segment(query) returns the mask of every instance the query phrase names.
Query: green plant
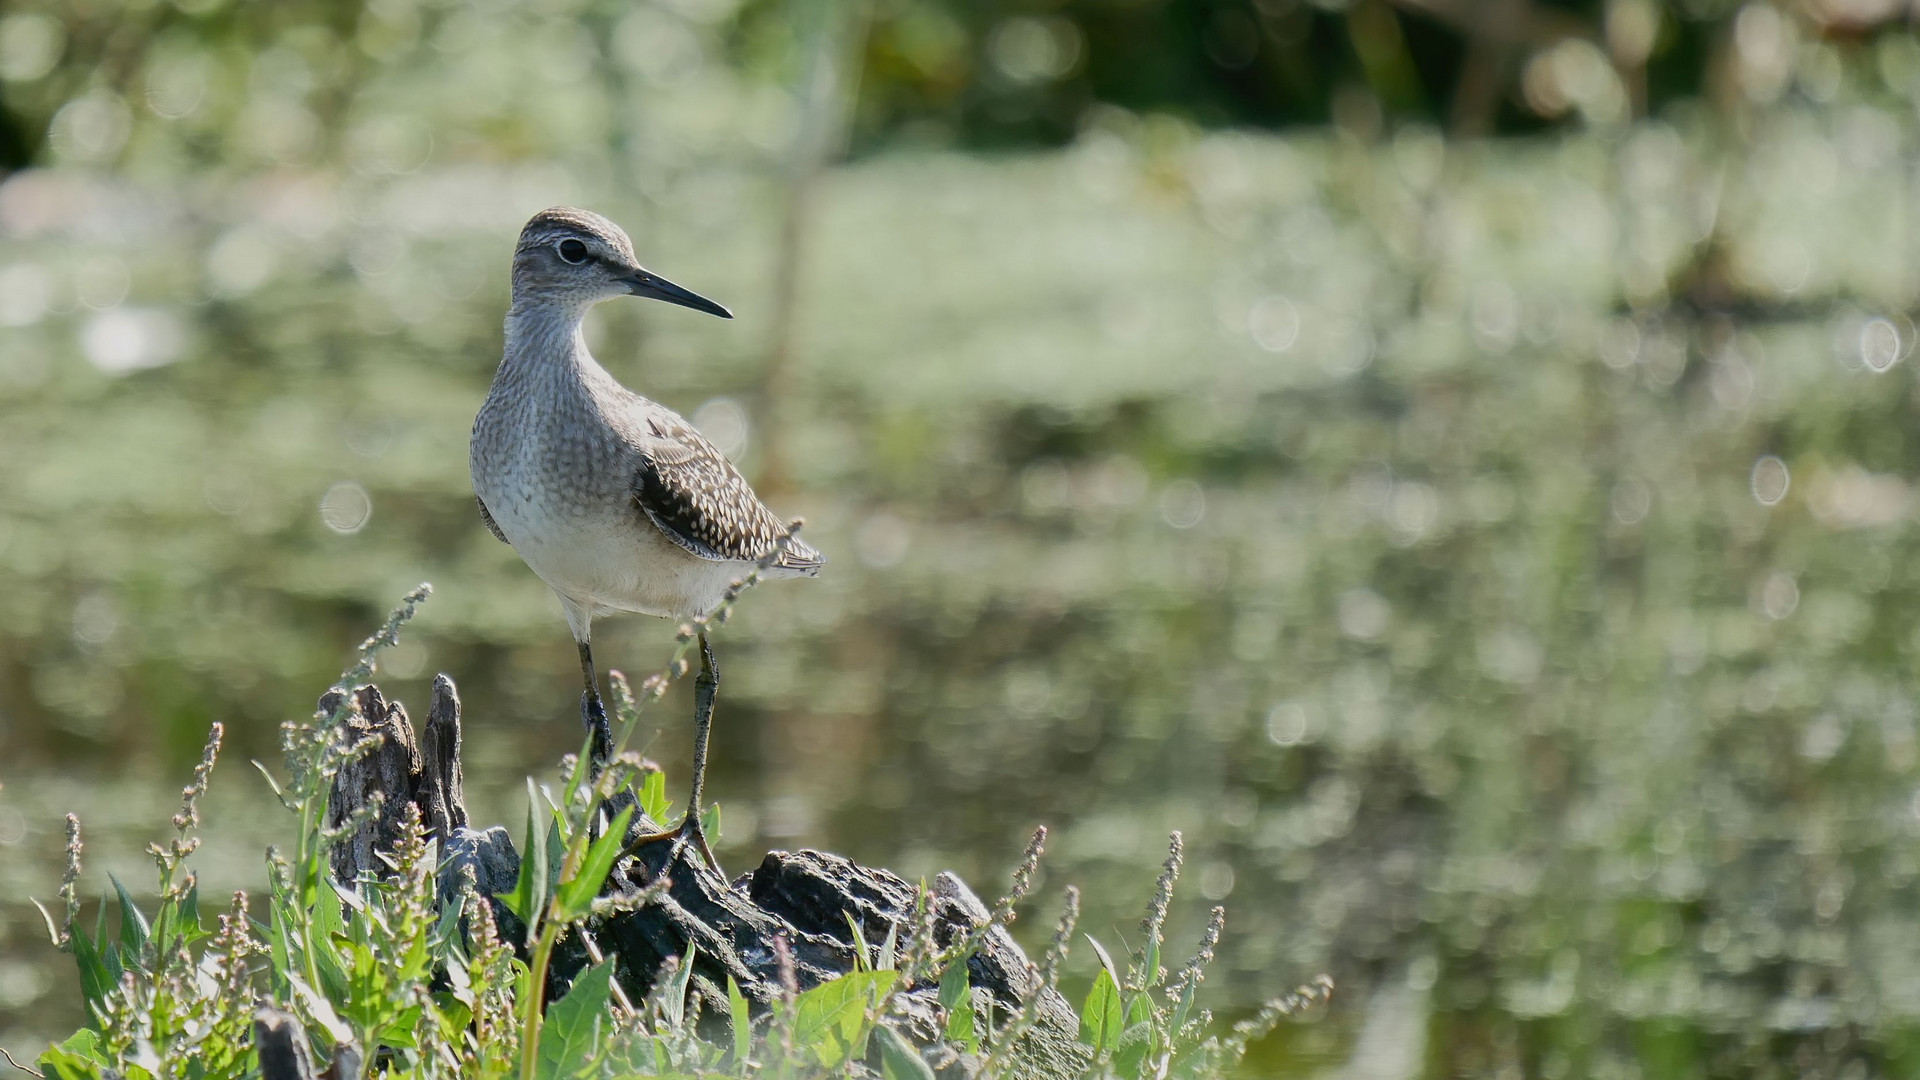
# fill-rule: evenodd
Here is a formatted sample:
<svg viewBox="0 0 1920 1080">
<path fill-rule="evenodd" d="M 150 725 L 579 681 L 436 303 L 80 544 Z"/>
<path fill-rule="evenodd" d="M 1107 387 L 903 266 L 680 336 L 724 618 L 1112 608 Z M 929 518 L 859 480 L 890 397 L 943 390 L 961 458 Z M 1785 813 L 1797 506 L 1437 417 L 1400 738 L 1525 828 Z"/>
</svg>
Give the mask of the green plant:
<svg viewBox="0 0 1920 1080">
<path fill-rule="evenodd" d="M 636 806 L 610 811 L 617 793 L 630 790 L 651 817 L 667 817 L 662 778 L 625 749 L 644 707 L 687 671 L 686 654 L 698 628 L 685 627 L 667 668 L 643 681 L 637 698 L 619 674 L 613 676 L 619 731 L 612 761 L 595 775 L 584 753 L 568 758 L 557 798 L 531 784 L 520 877 L 500 901 L 524 926 L 524 940 L 510 942 L 469 875 L 456 883 L 457 904 L 438 905 L 440 864 L 417 806 L 402 808 L 400 839 L 385 856 L 390 873 L 340 886 L 329 871 L 330 849 L 360 822 L 325 825 L 333 776 L 369 743 L 348 749 L 336 735 L 348 699 L 282 729 L 287 773 L 273 788 L 297 824 L 290 859 L 270 849 L 265 914 L 257 918 L 245 893 L 207 929 L 187 860 L 197 846 L 198 806 L 218 757 L 223 729 L 215 724 L 166 846 L 153 846 L 160 895 L 152 919 L 117 880 L 90 930 L 79 925 L 80 824 L 70 817 L 62 918 L 43 908 L 53 941 L 75 957 L 91 1022 L 39 1059 L 46 1076 L 70 1080 L 174 1076 L 239 1077 L 258 1070 L 251 1029 L 257 1002 L 266 1001 L 296 1017 L 312 1046 L 339 1076 L 510 1078 L 525 1080 L 626 1076 L 777 1077 L 876 1076 L 897 1080 L 932 1077 L 926 1058 L 885 1020 L 908 988 L 938 986 L 951 1050 L 980 1056 L 980 1076 L 1018 1076 L 1020 1042 L 1034 1024 L 1042 996 L 1054 990 L 1078 919 L 1079 894 L 1067 889 L 1065 909 L 1019 1008 L 1004 1017 L 976 1011 L 967 964 L 995 929 L 1012 923 L 1042 856 L 1046 830 L 1036 831 L 1008 893 L 971 932 L 937 948 L 930 894 L 922 886 L 906 932 L 870 945 L 854 924 L 855 970 L 801 992 L 783 952 L 784 990 L 760 1017 L 731 982 L 726 1002 L 700 1002 L 692 984 L 693 954 L 671 963 L 647 1000 L 630 1002 L 614 981 L 612 958 L 597 958 L 557 1001 L 546 998 L 547 968 L 566 930 L 598 915 L 655 903 L 661 883 L 630 894 L 601 895 Z M 1144 943 L 1123 974 L 1096 941 L 1101 967 L 1077 1023 L 1087 1077 L 1204 1077 L 1221 1075 L 1277 1019 L 1325 996 L 1326 983 L 1271 1005 L 1250 1025 L 1221 1037 L 1194 998 L 1222 928 L 1219 908 L 1195 957 L 1171 979 L 1161 960 L 1161 930 L 1182 857 L 1178 833 L 1144 924 Z M 335 688 L 348 689 L 365 680 L 429 590 L 422 585 L 367 642 Z M 730 1039 L 710 1042 L 694 1030 L 702 1008 L 724 1011 L 732 1020 Z"/>
</svg>

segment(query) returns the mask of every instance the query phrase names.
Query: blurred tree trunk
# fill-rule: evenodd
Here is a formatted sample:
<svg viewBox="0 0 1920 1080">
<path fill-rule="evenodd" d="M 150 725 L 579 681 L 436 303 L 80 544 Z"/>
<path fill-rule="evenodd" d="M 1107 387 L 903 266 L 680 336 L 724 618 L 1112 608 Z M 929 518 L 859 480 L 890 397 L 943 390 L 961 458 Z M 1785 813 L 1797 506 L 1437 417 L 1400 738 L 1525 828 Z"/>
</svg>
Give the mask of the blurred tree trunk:
<svg viewBox="0 0 1920 1080">
<path fill-rule="evenodd" d="M 795 24 L 804 31 L 808 56 L 799 92 L 801 118 L 790 159 L 773 280 L 775 290 L 766 360 L 756 398 L 762 451 L 757 488 L 768 497 L 780 495 L 792 485 L 782 410 L 792 394 L 792 363 L 796 345 L 800 278 L 806 256 L 814 187 L 827 165 L 844 153 L 854 105 L 857 99 L 868 16 L 867 3 L 840 3 L 833 0 L 794 0 Z"/>
</svg>

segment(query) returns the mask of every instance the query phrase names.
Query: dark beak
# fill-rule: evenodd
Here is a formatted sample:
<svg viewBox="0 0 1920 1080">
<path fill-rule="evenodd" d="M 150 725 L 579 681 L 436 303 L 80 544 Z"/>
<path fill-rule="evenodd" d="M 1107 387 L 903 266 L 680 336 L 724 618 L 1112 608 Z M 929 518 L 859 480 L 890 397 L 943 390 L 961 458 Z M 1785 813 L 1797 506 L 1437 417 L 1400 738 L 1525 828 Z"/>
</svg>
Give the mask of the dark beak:
<svg viewBox="0 0 1920 1080">
<path fill-rule="evenodd" d="M 663 301 L 727 319 L 734 317 L 727 308 L 663 278 L 641 269 L 628 277 L 627 281 L 631 295 Z"/>
</svg>

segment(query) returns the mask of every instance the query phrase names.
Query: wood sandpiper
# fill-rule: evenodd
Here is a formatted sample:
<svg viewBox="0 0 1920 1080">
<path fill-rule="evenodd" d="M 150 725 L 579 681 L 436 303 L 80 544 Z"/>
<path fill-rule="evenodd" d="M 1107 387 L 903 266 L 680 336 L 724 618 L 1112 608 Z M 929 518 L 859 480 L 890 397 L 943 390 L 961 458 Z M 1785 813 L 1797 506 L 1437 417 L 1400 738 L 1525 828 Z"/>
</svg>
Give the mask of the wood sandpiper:
<svg viewBox="0 0 1920 1080">
<path fill-rule="evenodd" d="M 611 734 L 599 692 L 590 645 L 593 619 L 621 611 L 689 620 L 713 613 L 729 589 L 786 541 L 764 577 L 816 576 L 825 560 L 767 508 L 724 455 L 677 413 L 627 389 L 593 359 L 581 328 L 586 311 L 603 300 L 632 295 L 659 300 L 730 319 L 729 310 L 642 268 L 623 229 L 596 213 L 557 207 L 537 214 L 523 227 L 512 260 L 512 303 L 506 319 L 504 354 L 470 436 L 470 471 L 483 523 L 557 593 L 577 647 L 585 685 L 581 709 L 599 759 L 611 750 Z M 696 724 L 692 784 L 686 816 L 671 836 L 691 834 L 716 868 L 700 826 L 699 812 L 717 671 L 705 631 L 699 633 L 704 667 L 696 683 Z"/>
</svg>

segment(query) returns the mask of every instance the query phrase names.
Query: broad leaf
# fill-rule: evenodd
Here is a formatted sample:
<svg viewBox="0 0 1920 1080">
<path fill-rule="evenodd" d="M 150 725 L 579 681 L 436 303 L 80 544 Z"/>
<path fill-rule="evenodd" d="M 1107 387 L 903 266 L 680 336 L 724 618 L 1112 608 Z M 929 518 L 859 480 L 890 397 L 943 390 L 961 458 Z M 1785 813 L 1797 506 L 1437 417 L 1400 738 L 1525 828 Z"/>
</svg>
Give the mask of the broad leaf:
<svg viewBox="0 0 1920 1080">
<path fill-rule="evenodd" d="M 570 920 L 586 913 L 600 890 L 623 847 L 634 808 L 629 805 L 620 811 L 609 828 L 590 845 L 578 871 L 573 878 L 559 885 L 556 900 L 556 915 L 563 920 Z"/>
<path fill-rule="evenodd" d="M 149 922 L 141 912 L 122 883 L 112 873 L 108 875 L 117 895 L 120 915 L 120 939 L 138 960 L 143 960 L 146 948 L 151 939 L 151 928 Z"/>
<path fill-rule="evenodd" d="M 1110 971 L 1103 967 L 1099 972 L 1081 1010 L 1079 1041 L 1093 1048 L 1097 1055 L 1111 1051 L 1124 1028 L 1124 1014 L 1118 987 Z"/>
<path fill-rule="evenodd" d="M 646 772 L 641 784 L 638 796 L 639 805 L 645 814 L 659 824 L 666 824 L 670 811 L 670 803 L 666 795 L 665 778 L 663 771 L 656 768 Z"/>
<path fill-rule="evenodd" d="M 864 1055 L 867 1030 L 867 1013 L 891 987 L 898 973 L 887 971 L 865 971 L 847 975 L 822 984 L 804 993 L 796 1001 L 794 1042 L 825 1068 L 836 1068 L 851 1058 Z"/>
<path fill-rule="evenodd" d="M 72 935 L 73 952 L 78 970 L 84 997 L 90 1007 L 97 1009 L 108 994 L 118 986 L 118 979 L 109 969 L 106 959 L 102 956 L 91 935 L 81 928 L 76 928 Z"/>
<path fill-rule="evenodd" d="M 176 941 L 190 946 L 209 935 L 201 923 L 198 905 L 198 887 L 196 883 L 190 886 L 184 896 L 178 902 L 163 902 L 154 921 L 153 936 L 163 953 Z"/>
<path fill-rule="evenodd" d="M 82 1029 L 62 1043 L 48 1048 L 37 1061 L 46 1076 L 52 1080 L 99 1080 L 107 1075 L 109 1063 L 98 1035 L 91 1029 Z"/>
<path fill-rule="evenodd" d="M 344 1001 L 352 996 L 346 964 L 339 951 L 338 942 L 352 939 L 346 934 L 349 928 L 343 916 L 343 904 L 329 877 L 321 883 L 312 910 L 312 930 L 301 944 L 313 954 L 322 985 L 313 988 L 332 1000 Z"/>
<path fill-rule="evenodd" d="M 498 895 L 506 906 L 526 927 L 526 938 L 530 943 L 537 936 L 539 917 L 545 905 L 547 876 L 547 850 L 538 818 L 539 800 L 533 781 L 530 777 L 527 782 L 529 800 L 525 833 L 520 849 L 523 853 L 516 885 L 511 892 Z"/>
<path fill-rule="evenodd" d="M 379 1044 L 398 1049 L 417 1049 L 419 1045 L 417 1038 L 424 1016 L 423 1007 L 416 1004 L 401 1011 L 384 1024 L 376 1037 Z"/>
<path fill-rule="evenodd" d="M 328 1000 L 306 984 L 300 976 L 290 973 L 287 977 L 295 1000 L 310 1019 L 321 1028 L 327 1038 L 337 1045 L 353 1042 L 354 1031 L 342 1021 Z"/>
<path fill-rule="evenodd" d="M 1112 1058 L 1114 1069 L 1121 1076 L 1136 1076 L 1141 1074 L 1146 1057 L 1153 1045 L 1153 1034 L 1151 1023 L 1141 1023 L 1129 1027 L 1122 1032 L 1115 1046 Z"/>
<path fill-rule="evenodd" d="M 541 1028 L 537 1077 L 541 1080 L 566 1080 L 581 1073 L 598 1051 L 602 1035 L 609 1025 L 608 1004 L 611 991 L 612 960 L 591 966 L 578 976 L 566 996 L 548 1008 Z"/>
<path fill-rule="evenodd" d="M 970 1053 L 978 1053 L 980 1042 L 968 971 L 968 959 L 963 957 L 953 961 L 942 975 L 939 985 L 939 1002 L 949 1015 L 945 1035 L 948 1041 L 961 1045 Z"/>
</svg>

